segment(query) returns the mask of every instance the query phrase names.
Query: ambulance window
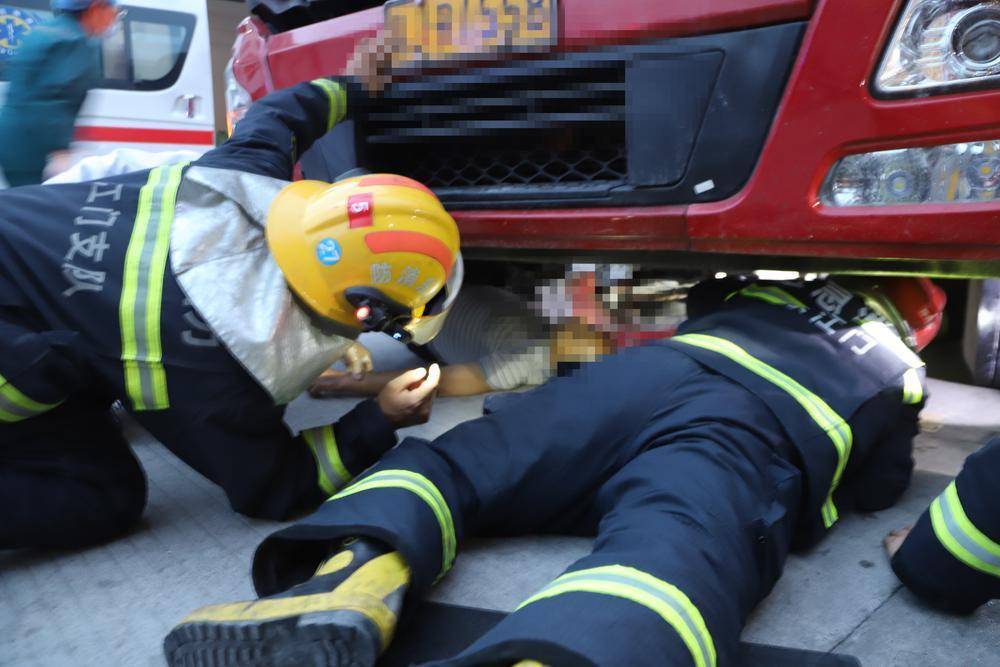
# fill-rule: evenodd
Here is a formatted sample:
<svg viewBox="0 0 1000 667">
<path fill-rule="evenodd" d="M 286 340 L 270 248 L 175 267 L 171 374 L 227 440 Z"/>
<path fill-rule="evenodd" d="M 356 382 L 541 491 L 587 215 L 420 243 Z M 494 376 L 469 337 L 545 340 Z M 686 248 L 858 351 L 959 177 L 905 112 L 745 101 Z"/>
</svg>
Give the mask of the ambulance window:
<svg viewBox="0 0 1000 667">
<path fill-rule="evenodd" d="M 177 81 L 183 68 L 196 23 L 196 16 L 186 13 L 122 5 L 125 13 L 121 28 L 102 43 L 102 63 L 104 80 L 100 87 L 116 89 L 150 91 L 167 89 Z"/>
<path fill-rule="evenodd" d="M 102 60 L 103 78 L 108 79 L 129 80 L 129 66 L 125 42 L 125 30 L 119 30 L 102 41 Z"/>
<path fill-rule="evenodd" d="M 134 44 L 143 44 L 142 50 L 133 49 L 133 59 L 134 77 L 136 81 L 158 81 L 169 75 L 180 57 L 185 52 L 186 31 L 183 26 L 161 23 L 135 21 L 131 23 L 131 36 Z"/>
</svg>

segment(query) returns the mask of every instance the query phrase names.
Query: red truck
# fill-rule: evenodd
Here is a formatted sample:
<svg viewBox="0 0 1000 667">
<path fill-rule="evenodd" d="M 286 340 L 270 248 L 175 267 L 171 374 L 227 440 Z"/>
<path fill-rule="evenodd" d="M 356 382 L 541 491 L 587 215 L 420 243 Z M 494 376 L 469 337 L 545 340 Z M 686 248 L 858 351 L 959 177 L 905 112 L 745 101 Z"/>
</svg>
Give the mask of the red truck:
<svg viewBox="0 0 1000 667">
<path fill-rule="evenodd" d="M 467 255 L 535 261 L 569 255 L 710 270 L 777 268 L 820 271 L 897 271 L 954 277 L 1000 277 L 1000 3 L 967 0 L 393 0 L 250 0 L 253 15 L 240 25 L 227 85 L 230 117 L 237 119 L 252 99 L 294 83 L 342 71 L 358 39 L 373 36 L 388 20 L 406 42 L 406 71 L 364 119 L 335 130 L 302 160 L 308 177 L 330 179 L 357 166 L 409 175 L 431 186 L 456 215 Z M 993 305 L 996 282 L 972 289 L 985 316 L 972 317 L 972 352 L 996 383 L 1000 317 Z"/>
</svg>

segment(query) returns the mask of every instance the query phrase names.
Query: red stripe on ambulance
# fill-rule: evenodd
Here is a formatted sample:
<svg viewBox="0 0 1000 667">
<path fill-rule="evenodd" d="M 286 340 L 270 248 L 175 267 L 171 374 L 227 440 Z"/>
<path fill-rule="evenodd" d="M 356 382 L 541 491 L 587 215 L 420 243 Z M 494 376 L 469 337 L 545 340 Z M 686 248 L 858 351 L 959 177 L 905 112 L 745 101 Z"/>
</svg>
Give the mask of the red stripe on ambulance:
<svg viewBox="0 0 1000 667">
<path fill-rule="evenodd" d="M 74 134 L 75 141 L 126 143 L 170 144 L 198 145 L 214 145 L 215 141 L 214 132 L 207 130 L 186 130 L 101 126 L 76 126 Z"/>
</svg>

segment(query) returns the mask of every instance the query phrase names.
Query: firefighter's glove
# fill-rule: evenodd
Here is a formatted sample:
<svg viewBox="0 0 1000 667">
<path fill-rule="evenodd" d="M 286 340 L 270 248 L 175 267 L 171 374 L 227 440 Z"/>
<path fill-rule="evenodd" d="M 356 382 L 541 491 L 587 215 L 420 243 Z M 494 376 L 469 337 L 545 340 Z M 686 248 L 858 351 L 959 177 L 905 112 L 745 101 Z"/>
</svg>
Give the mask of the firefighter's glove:
<svg viewBox="0 0 1000 667">
<path fill-rule="evenodd" d="M 379 407 L 393 427 L 397 429 L 422 424 L 428 421 L 440 379 L 440 367 L 435 363 L 428 368 L 419 368 L 408 371 L 388 383 L 379 393 L 376 400 Z"/>
</svg>

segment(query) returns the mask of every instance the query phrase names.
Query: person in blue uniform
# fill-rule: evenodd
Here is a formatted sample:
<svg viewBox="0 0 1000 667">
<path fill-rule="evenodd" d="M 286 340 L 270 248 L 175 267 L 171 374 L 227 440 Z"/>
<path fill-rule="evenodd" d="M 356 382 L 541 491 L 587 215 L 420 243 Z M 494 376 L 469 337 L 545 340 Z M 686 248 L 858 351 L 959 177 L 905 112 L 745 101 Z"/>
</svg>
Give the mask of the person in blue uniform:
<svg viewBox="0 0 1000 667">
<path fill-rule="evenodd" d="M 360 323 L 351 308 L 347 324 L 334 320 L 289 283 L 291 272 L 317 271 L 321 281 L 364 258 L 330 257 L 329 246 L 349 249 L 337 230 L 347 230 L 348 203 L 336 204 L 338 190 L 310 212 L 330 219 L 318 227 L 330 237 L 301 251 L 322 264 L 290 266 L 274 256 L 265 234 L 265 219 L 284 216 L 294 240 L 301 210 L 293 191 L 326 186 L 315 182 L 289 184 L 298 154 L 348 115 L 367 94 L 352 80 L 321 79 L 282 90 L 255 103 L 228 142 L 189 165 L 178 164 L 82 183 L 14 188 L 0 194 L 0 549 L 27 547 L 78 547 L 113 538 L 134 527 L 144 508 L 146 489 L 144 474 L 122 435 L 111 405 L 119 400 L 141 425 L 185 462 L 222 487 L 235 511 L 277 520 L 315 509 L 344 479 L 365 469 L 395 443 L 394 428 L 426 420 L 439 374 L 437 368 L 418 369 L 387 386 L 376 399 L 363 402 L 337 423 L 294 433 L 283 423 L 284 407 L 333 362 L 351 352 L 355 335 L 386 322 Z M 374 300 L 385 285 L 369 285 L 359 279 L 351 285 L 323 285 L 318 306 L 334 308 L 348 286 L 364 288 Z M 411 301 L 425 305 L 428 294 L 457 290 L 460 275 L 443 288 L 425 273 Z M 455 225 L 428 191 L 405 187 L 423 202 L 413 221 L 433 208 L 445 227 Z M 386 176 L 362 195 L 377 204 L 382 193 L 407 185 L 406 179 Z M 452 251 L 432 236 L 420 237 L 442 263 Z M 385 225 L 377 209 L 358 234 L 378 232 Z M 398 249 L 392 256 L 424 261 Z M 387 259 L 379 275 L 392 269 Z"/>
<path fill-rule="evenodd" d="M 6 99 L 0 112 L 0 166 L 9 186 L 40 184 L 49 155 L 68 149 L 72 139 L 76 117 L 87 95 L 101 81 L 100 36 L 113 26 L 117 15 L 114 0 L 52 0 L 53 18 L 32 28 L 4 69 L 9 85 Z"/>
<path fill-rule="evenodd" d="M 969 456 L 959 474 L 920 517 L 914 527 L 894 532 L 885 540 L 894 572 L 907 587 L 928 604 L 946 611 L 962 614 L 971 613 L 990 600 L 1000 598 L 1000 443 L 1000 437 L 994 437 L 978 451 Z"/>
<path fill-rule="evenodd" d="M 688 296 L 689 317 L 674 338 L 625 351 L 487 407 L 489 413 L 430 442 L 410 437 L 307 518 L 272 534 L 258 547 L 252 567 L 258 601 L 213 605 L 194 611 L 167 635 L 165 649 L 169 664 L 289 664 L 372 665 L 390 641 L 405 596 L 421 597 L 451 569 L 463 541 L 471 537 L 547 533 L 596 534 L 594 549 L 461 654 L 439 665 L 668 666 L 736 665 L 739 632 L 752 608 L 772 590 L 792 545 L 810 545 L 832 530 L 845 510 L 878 511 L 894 503 L 910 482 L 917 417 L 925 399 L 925 370 L 914 349 L 929 342 L 940 323 L 942 300 L 928 281 L 889 278 L 880 282 L 745 282 L 729 279 L 701 283 Z"/>
</svg>

